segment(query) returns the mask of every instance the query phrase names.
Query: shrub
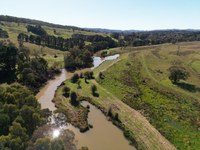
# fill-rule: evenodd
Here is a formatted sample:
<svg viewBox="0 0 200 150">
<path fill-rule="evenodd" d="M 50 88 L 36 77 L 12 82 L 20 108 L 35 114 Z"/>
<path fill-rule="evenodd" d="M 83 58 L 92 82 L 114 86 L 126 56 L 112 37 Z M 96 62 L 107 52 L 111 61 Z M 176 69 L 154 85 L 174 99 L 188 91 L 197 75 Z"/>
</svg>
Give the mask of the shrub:
<svg viewBox="0 0 200 150">
<path fill-rule="evenodd" d="M 65 97 L 69 97 L 70 93 L 68 92 L 70 92 L 70 88 L 66 86 L 63 88 L 63 94 Z"/>
<path fill-rule="evenodd" d="M 98 97 L 99 95 L 100 94 L 96 93 L 97 89 L 96 85 L 92 84 L 94 85 L 91 85 L 91 89 L 92 93 L 93 96 Z"/>
<path fill-rule="evenodd" d="M 79 105 L 79 101 L 77 99 L 77 95 L 73 90 L 70 95 L 70 100 L 72 101 L 70 101 L 73 106 L 78 106 Z"/>
<path fill-rule="evenodd" d="M 79 76 L 76 72 L 71 78 L 71 82 L 74 83 L 76 83 L 78 81 L 79 77 Z"/>
</svg>

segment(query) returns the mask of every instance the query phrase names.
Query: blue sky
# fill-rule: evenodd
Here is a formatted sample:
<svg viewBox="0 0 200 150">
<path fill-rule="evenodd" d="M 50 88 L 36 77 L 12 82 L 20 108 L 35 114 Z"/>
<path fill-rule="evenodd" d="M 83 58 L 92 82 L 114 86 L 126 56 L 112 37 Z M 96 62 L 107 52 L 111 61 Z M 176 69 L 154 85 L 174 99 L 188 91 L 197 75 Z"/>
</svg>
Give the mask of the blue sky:
<svg viewBox="0 0 200 150">
<path fill-rule="evenodd" d="M 130 29 L 143 30 L 166 29 L 200 29 L 200 0 L 2 0 L 0 7 L 0 14 L 34 19 L 46 21 L 48 22 L 66 25 L 72 25 L 80 27 L 106 28 L 111 29 L 120 29 L 125 30 Z"/>
</svg>

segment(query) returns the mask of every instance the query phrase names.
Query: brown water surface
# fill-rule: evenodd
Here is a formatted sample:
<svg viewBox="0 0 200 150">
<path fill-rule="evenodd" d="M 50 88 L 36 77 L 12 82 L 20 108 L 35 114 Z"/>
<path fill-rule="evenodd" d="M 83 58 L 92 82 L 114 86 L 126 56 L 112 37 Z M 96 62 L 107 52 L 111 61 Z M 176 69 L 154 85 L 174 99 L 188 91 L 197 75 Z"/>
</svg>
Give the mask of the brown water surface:
<svg viewBox="0 0 200 150">
<path fill-rule="evenodd" d="M 67 71 L 66 73 L 65 69 L 62 69 L 62 70 L 61 74 L 55 77 L 55 79 L 51 80 L 48 81 L 46 85 L 42 88 L 41 89 L 36 96 L 36 97 L 40 103 L 41 104 L 41 108 L 44 109 L 44 108 L 48 108 L 52 111 L 54 111 L 56 109 L 55 105 L 52 101 L 54 97 L 55 92 L 62 82 L 66 80 L 67 76 Z"/>
<path fill-rule="evenodd" d="M 78 141 L 78 145 L 79 149 L 81 146 L 86 146 L 90 149 L 88 150 L 135 150 L 135 148 L 129 144 L 129 142 L 124 136 L 122 131 L 118 128 L 111 123 L 113 122 L 108 121 L 104 114 L 98 109 L 96 107 L 85 101 L 81 103 L 83 104 L 82 105 L 86 107 L 88 105 L 90 106 L 90 110 L 89 114 L 88 119 L 89 124 L 93 125 L 93 128 L 92 128 L 88 131 L 84 133 L 81 133 L 77 130 L 73 130 L 74 134 L 75 132 L 75 137 Z"/>
</svg>

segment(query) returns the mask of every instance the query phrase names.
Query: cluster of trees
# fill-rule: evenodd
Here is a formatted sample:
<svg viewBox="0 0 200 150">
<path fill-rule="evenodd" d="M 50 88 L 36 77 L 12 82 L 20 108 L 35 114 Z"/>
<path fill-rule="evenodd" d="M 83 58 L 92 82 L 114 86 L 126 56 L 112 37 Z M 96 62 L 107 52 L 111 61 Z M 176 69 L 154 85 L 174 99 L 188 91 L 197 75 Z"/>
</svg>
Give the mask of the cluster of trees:
<svg viewBox="0 0 200 150">
<path fill-rule="evenodd" d="M 62 37 L 56 37 L 51 35 L 45 34 L 47 35 L 28 35 L 24 33 L 20 33 L 18 36 L 18 40 L 20 40 L 24 42 L 29 42 L 37 45 L 41 45 L 46 46 L 50 48 L 58 49 L 64 51 L 66 51 L 74 47 L 79 47 L 79 49 L 82 49 L 84 46 L 85 45 L 83 40 L 71 38 L 67 39 L 65 39 Z"/>
<path fill-rule="evenodd" d="M 61 37 L 57 37 L 50 35 L 48 35 L 44 29 L 40 26 L 33 26 L 29 25 L 28 27 L 27 25 L 27 30 L 37 35 L 28 35 L 24 33 L 20 33 L 18 36 L 18 40 L 25 41 L 23 42 L 28 42 L 39 45 L 44 45 L 48 47 L 65 51 L 75 47 L 79 47 L 77 48 L 82 49 L 84 48 L 87 49 L 91 52 L 97 52 L 97 51 L 109 48 L 112 48 L 117 46 L 117 42 L 116 42 L 110 37 L 106 37 L 98 35 L 90 35 L 74 34 L 73 33 L 72 38 L 65 39 Z M 92 44 L 85 45 L 85 42 L 89 42 Z"/>
<path fill-rule="evenodd" d="M 117 47 L 118 45 L 119 44 L 110 37 L 106 36 L 106 37 L 99 35 L 89 35 L 77 34 L 73 34 L 72 37 L 72 39 L 78 39 L 92 43 L 90 44 L 85 46 L 85 48 L 92 52 L 96 52 L 100 50 L 111 48 Z"/>
<path fill-rule="evenodd" d="M 48 34 L 47 33 L 41 26 L 42 25 L 31 26 L 33 25 L 28 25 L 27 27 L 27 31 L 30 32 L 34 33 L 35 34 L 40 36 L 44 36 Z"/>
<path fill-rule="evenodd" d="M 77 48 L 73 49 L 72 48 L 69 52 L 69 54 L 65 55 L 64 60 L 65 68 L 68 70 L 74 70 L 78 68 L 84 68 L 91 67 L 93 66 L 93 62 L 92 55 L 88 50 L 81 50 Z"/>
<path fill-rule="evenodd" d="M 40 57 L 38 57 L 30 59 L 30 61 L 22 62 L 19 64 L 18 71 L 18 78 L 19 82 L 23 83 L 25 85 L 34 91 L 38 89 L 41 85 L 47 81 L 49 77 L 48 74 L 48 64 L 45 59 Z"/>
<path fill-rule="evenodd" d="M 0 28 L 0 38 L 8 38 L 9 37 L 7 31 L 5 31 Z"/>
<path fill-rule="evenodd" d="M 172 43 L 188 41 L 199 41 L 200 39 L 200 31 L 181 30 L 160 30 L 156 31 L 145 31 L 141 32 L 123 33 L 112 33 L 111 36 L 119 41 L 119 46 L 138 46 L 149 45 L 153 45 L 167 43 Z"/>
<path fill-rule="evenodd" d="M 40 109 L 40 106 L 38 102 L 32 93 L 24 87 L 19 84 L 15 83 L 15 84 L 0 86 L 0 130 L 0 149 L 10 149 L 25 150 L 27 146 L 27 143 L 31 136 L 34 130 L 39 126 L 47 122 L 47 117 L 44 112 Z"/>
<path fill-rule="evenodd" d="M 76 92 L 70 90 L 70 88 L 66 86 L 64 86 L 62 92 L 63 90 L 63 94 L 66 98 L 70 98 L 70 101 L 71 105 L 75 106 L 75 107 L 79 105 L 79 102 L 78 97 L 76 93 Z M 73 81 L 72 83 L 74 83 Z"/>
<path fill-rule="evenodd" d="M 0 78 L 1 82 L 6 81 L 11 81 L 9 82 L 18 81 L 21 83 L 34 91 L 37 91 L 40 86 L 48 80 L 48 78 L 52 77 L 53 75 L 54 74 L 58 72 L 57 70 L 53 68 L 49 68 L 46 60 L 42 58 L 37 56 L 32 58 L 31 59 L 29 55 L 29 51 L 26 47 L 25 48 L 21 42 L 19 45 L 19 49 L 12 45 L 14 44 L 1 42 L 0 45 Z"/>
<path fill-rule="evenodd" d="M 78 79 L 83 78 L 84 78 L 86 84 L 87 82 L 88 84 L 87 80 L 94 79 L 93 73 L 94 75 L 93 71 L 86 71 L 83 73 L 81 72 L 79 76 L 77 73 L 73 73 L 75 74 L 71 77 L 71 82 L 73 83 L 77 83 L 80 87 L 80 81 L 79 83 L 80 80 Z"/>
</svg>

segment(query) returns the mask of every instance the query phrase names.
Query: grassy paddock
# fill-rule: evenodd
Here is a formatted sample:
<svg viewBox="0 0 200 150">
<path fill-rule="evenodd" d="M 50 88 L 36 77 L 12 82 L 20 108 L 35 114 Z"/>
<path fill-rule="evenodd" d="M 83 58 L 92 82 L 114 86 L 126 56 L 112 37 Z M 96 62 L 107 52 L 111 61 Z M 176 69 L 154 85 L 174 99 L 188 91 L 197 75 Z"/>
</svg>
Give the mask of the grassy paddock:
<svg viewBox="0 0 200 150">
<path fill-rule="evenodd" d="M 199 127 L 200 101 L 199 97 L 200 93 L 199 89 L 200 81 L 198 70 L 198 61 L 200 49 L 200 42 L 192 42 L 188 43 L 180 43 L 177 45 L 167 44 L 150 47 L 131 48 L 128 50 L 129 56 L 121 61 L 119 61 L 107 70 L 102 73 L 106 76 L 104 80 L 98 80 L 99 84 L 105 88 L 128 105 L 142 113 L 150 122 L 153 125 L 170 141 L 179 149 L 192 149 L 197 150 L 200 146 L 200 133 L 198 129 Z M 181 81 L 180 84 L 173 85 L 168 78 L 168 68 L 174 64 L 178 64 L 185 67 L 190 74 L 190 76 L 186 82 Z M 178 55 L 176 54 L 179 49 Z M 133 53 L 137 51 L 137 54 Z"/>
</svg>

